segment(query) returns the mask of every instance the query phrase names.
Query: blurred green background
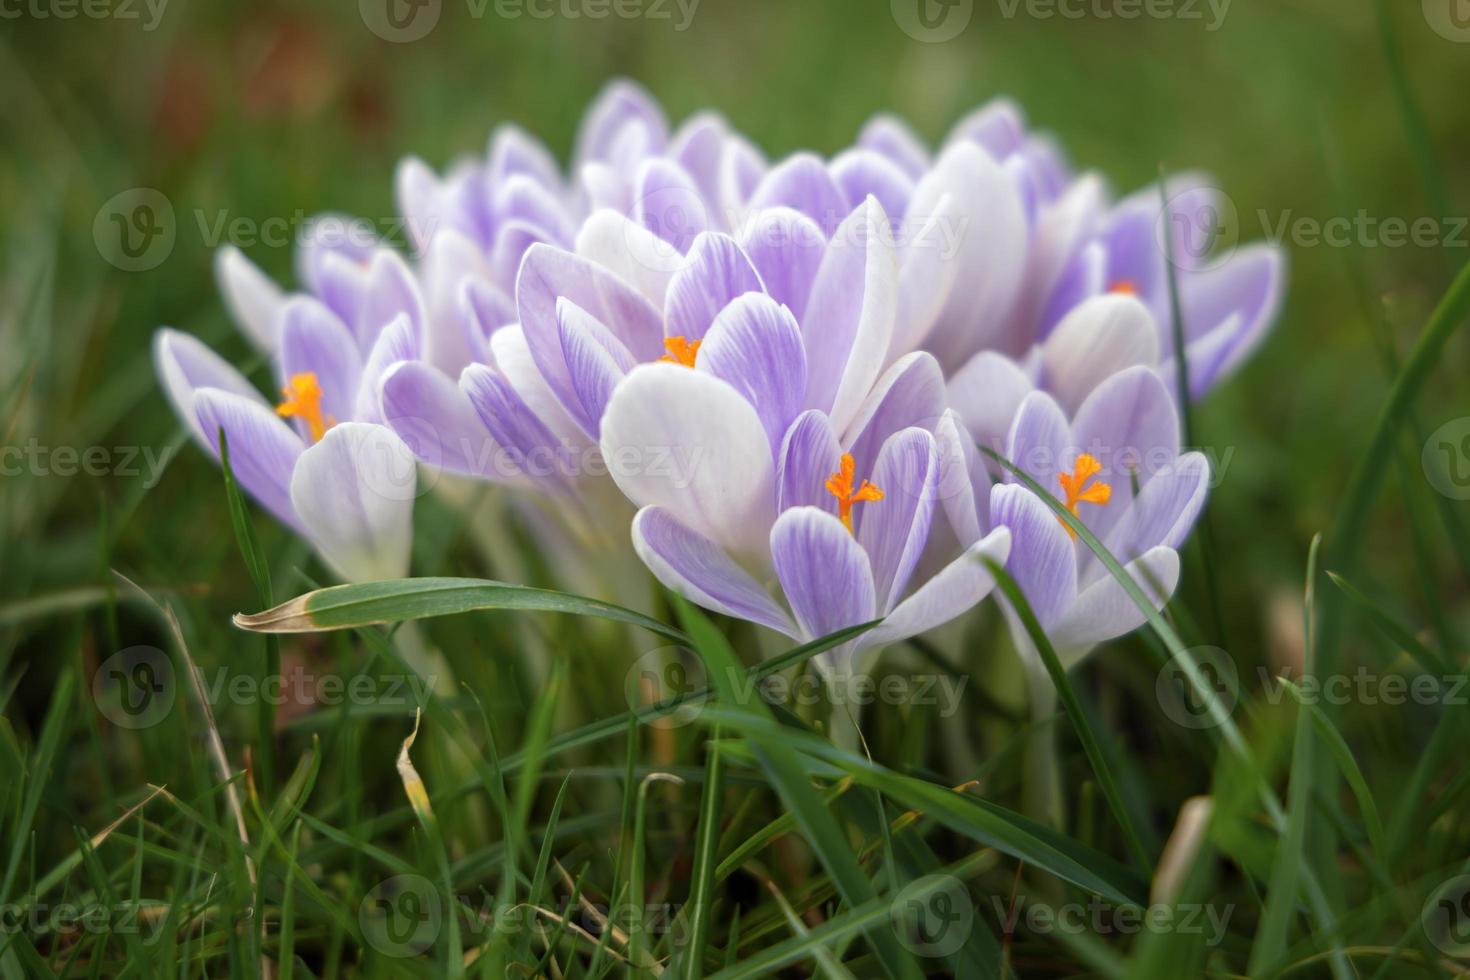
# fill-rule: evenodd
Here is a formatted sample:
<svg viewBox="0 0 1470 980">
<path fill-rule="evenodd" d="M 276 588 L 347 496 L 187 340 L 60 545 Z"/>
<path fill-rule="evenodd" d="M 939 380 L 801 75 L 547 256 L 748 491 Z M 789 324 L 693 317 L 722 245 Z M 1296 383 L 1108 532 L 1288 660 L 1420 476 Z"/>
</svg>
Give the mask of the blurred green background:
<svg viewBox="0 0 1470 980">
<path fill-rule="evenodd" d="M 5 202 L 0 270 L 0 414 L 7 444 L 167 446 L 177 430 L 148 366 L 148 337 L 162 323 L 198 333 L 237 361 L 246 355 L 214 290 L 209 257 L 223 220 L 290 221 L 329 208 L 391 223 L 393 165 L 410 152 L 440 167 L 457 155 L 480 152 L 493 126 L 510 119 L 544 139 L 565 161 L 581 110 L 611 75 L 641 80 L 677 119 L 714 106 L 774 157 L 802 148 L 837 152 L 875 110 L 896 110 L 933 141 L 967 110 L 1000 93 L 1017 99 L 1036 127 L 1052 132 L 1078 167 L 1099 169 L 1120 194 L 1151 182 L 1161 167 L 1211 170 L 1234 201 L 1246 239 L 1287 218 L 1440 218 L 1465 213 L 1470 47 L 1439 34 L 1418 2 L 1395 3 L 1389 19 L 1448 190 L 1450 215 L 1437 214 L 1411 150 L 1372 5 L 1358 0 L 1234 0 L 1219 21 L 1206 3 L 1178 0 L 1174 19 L 1122 19 L 1112 2 L 1071 0 L 1083 19 L 1032 16 L 1051 7 L 977 0 L 967 29 L 948 43 L 920 43 L 901 30 L 886 0 L 701 0 L 687 28 L 673 0 L 642 5 L 663 18 L 538 18 L 509 0 L 444 0 L 435 28 L 414 43 L 391 43 L 371 32 L 355 2 L 117 4 L 109 17 L 58 18 L 54 0 L 9 0 L 0 27 L 0 191 Z M 1370 332 L 1386 324 L 1402 351 L 1470 248 L 1460 248 L 1291 246 L 1290 302 L 1268 343 L 1241 377 L 1214 393 L 1198 414 L 1199 441 L 1232 456 L 1212 503 L 1227 614 L 1235 637 L 1263 639 L 1272 593 L 1298 589 L 1307 540 L 1326 525 L 1386 385 Z M 187 445 L 156 488 L 143 492 L 140 477 L 6 479 L 0 593 L 8 602 L 97 581 L 97 521 L 120 516 L 113 562 L 153 585 L 240 587 L 241 568 L 191 544 L 226 530 L 213 467 Z M 132 187 L 156 187 L 173 205 L 176 241 L 165 262 L 140 273 L 116 270 L 93 245 L 92 224 L 105 201 Z M 1376 529 L 1374 573 L 1414 608 L 1398 483 L 1390 485 Z M 1467 343 L 1455 343 L 1423 413 L 1427 429 L 1470 410 L 1463 381 Z M 291 280 L 290 244 L 242 239 L 239 244 L 272 275 Z"/>
</svg>

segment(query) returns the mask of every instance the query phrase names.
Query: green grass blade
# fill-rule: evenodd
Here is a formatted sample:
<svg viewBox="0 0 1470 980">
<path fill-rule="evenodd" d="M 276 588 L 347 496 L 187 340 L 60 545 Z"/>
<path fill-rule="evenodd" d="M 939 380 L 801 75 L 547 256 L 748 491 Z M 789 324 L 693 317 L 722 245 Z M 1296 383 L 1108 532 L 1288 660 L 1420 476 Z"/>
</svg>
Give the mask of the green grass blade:
<svg viewBox="0 0 1470 980">
<path fill-rule="evenodd" d="M 684 956 L 683 976 L 689 980 L 697 980 L 702 975 L 705 949 L 709 939 L 721 815 L 724 795 L 723 762 L 719 746 L 720 731 L 717 727 L 713 732 L 706 763 L 705 778 L 693 858 L 688 904 L 690 911 L 688 918 L 689 937 Z"/>
</svg>

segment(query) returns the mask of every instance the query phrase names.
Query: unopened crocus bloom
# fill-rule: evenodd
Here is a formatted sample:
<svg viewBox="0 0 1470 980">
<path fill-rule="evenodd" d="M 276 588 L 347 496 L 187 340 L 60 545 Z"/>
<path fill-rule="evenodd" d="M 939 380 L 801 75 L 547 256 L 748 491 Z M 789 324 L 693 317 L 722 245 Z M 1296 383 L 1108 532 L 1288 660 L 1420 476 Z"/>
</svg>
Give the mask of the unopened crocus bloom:
<svg viewBox="0 0 1470 980">
<path fill-rule="evenodd" d="M 1153 315 L 1155 365 L 1164 378 L 1172 377 L 1175 358 L 1169 284 L 1170 258 L 1179 293 L 1191 398 L 1198 398 L 1241 364 L 1258 345 L 1279 313 L 1285 272 L 1284 254 L 1273 244 L 1255 244 L 1224 252 L 1216 247 L 1228 232 L 1228 203 L 1203 175 L 1183 175 L 1112 204 L 1104 182 L 1093 173 L 1073 177 L 1049 142 L 1029 134 L 1018 107 L 999 99 L 960 121 L 935 159 L 901 122 L 889 116 L 875 118 L 862 133 L 858 144 L 902 168 L 918 187 L 947 183 L 962 206 L 967 229 L 955 258 L 957 283 L 942 316 L 913 342 L 936 354 L 957 387 L 985 391 L 996 379 L 998 355 L 1013 359 L 1034 385 L 1053 391 L 1051 379 L 1038 366 L 1038 352 L 1082 302 L 1109 294 L 1135 295 Z M 1001 273 L 1018 287 L 1008 294 L 988 280 Z M 971 150 L 981 150 L 992 166 L 978 165 Z M 976 294 L 975 282 L 985 283 L 984 296 Z"/>
<path fill-rule="evenodd" d="M 416 356 L 423 323 L 422 305 L 412 275 L 396 254 L 378 249 L 354 271 L 352 296 L 328 290 L 324 299 L 301 295 L 281 300 L 272 329 L 273 365 L 279 389 L 269 401 L 235 368 L 192 336 L 165 327 L 154 336 L 154 363 L 170 402 L 197 442 L 218 458 L 221 429 L 228 440 L 232 468 L 242 488 L 280 521 L 310 541 L 327 564 L 347 581 L 398 578 L 407 573 L 415 481 L 413 456 L 398 436 L 380 424 L 376 392 L 385 367 Z"/>
</svg>

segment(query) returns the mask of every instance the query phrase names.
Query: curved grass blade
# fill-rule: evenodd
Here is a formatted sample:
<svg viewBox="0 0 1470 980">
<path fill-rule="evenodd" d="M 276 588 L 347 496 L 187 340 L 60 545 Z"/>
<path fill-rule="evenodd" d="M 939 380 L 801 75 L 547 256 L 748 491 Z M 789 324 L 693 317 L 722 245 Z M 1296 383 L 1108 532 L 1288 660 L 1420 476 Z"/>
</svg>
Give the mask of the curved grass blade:
<svg viewBox="0 0 1470 980">
<path fill-rule="evenodd" d="M 553 612 L 592 617 L 634 625 L 679 643 L 689 642 L 681 631 L 651 618 L 612 603 L 561 592 L 482 579 L 429 577 L 333 586 L 308 593 L 257 614 L 236 614 L 234 624 L 247 631 L 267 633 L 306 633 L 371 626 L 478 611 L 505 610 Z"/>
<path fill-rule="evenodd" d="M 1151 869 L 1152 863 L 1122 797 L 1120 788 L 1055 650 L 1029 604 L 1014 580 L 1000 564 L 986 557 L 985 562 L 1000 589 L 1015 610 L 1037 650 L 1062 702 L 1065 711 L 1096 775 L 1101 789 L 1124 835 L 1134 861 L 1144 870 Z"/>
<path fill-rule="evenodd" d="M 1447 676 L 1454 673 L 1440 655 L 1423 644 L 1410 631 L 1391 616 L 1377 603 L 1345 578 L 1332 570 L 1327 570 L 1325 574 L 1369 619 L 1372 624 L 1390 641 L 1405 651 L 1429 673 L 1437 678 Z"/>
</svg>

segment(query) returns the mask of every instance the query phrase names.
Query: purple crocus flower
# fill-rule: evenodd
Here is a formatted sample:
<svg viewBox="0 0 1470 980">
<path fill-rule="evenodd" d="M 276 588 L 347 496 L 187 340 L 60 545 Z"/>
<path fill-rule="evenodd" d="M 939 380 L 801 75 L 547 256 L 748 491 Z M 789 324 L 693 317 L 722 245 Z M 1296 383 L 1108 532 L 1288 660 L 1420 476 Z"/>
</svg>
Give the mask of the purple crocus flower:
<svg viewBox="0 0 1470 980">
<path fill-rule="evenodd" d="M 944 186 L 962 206 L 966 227 L 951 279 L 965 286 L 954 288 L 941 315 L 912 342 L 934 352 L 956 383 L 982 388 L 989 372 L 959 380 L 977 357 L 1007 356 L 1034 375 L 1037 351 L 1084 301 L 1112 293 L 1134 295 L 1154 314 L 1156 365 L 1164 378 L 1172 378 L 1174 355 L 1165 234 L 1169 235 L 1181 303 L 1192 398 L 1198 398 L 1250 356 L 1279 313 L 1285 272 L 1284 254 L 1275 245 L 1253 244 L 1224 255 L 1214 255 L 1215 239 L 1223 233 L 1226 208 L 1219 192 L 1202 175 L 1183 175 L 1168 182 L 1165 193 L 1150 187 L 1111 206 L 1104 182 L 1092 173 L 1073 177 L 1050 142 L 1028 134 L 1020 111 L 1009 101 L 998 100 L 960 121 L 933 163 L 921 142 L 898 120 L 883 115 L 863 129 L 858 146 L 883 157 L 931 194 L 913 196 L 922 205 Z M 1009 292 L 989 283 L 996 276 L 1017 286 Z M 1041 373 L 1032 381 L 1052 391 L 1051 380 Z M 991 295 L 976 295 L 976 282 L 985 282 Z M 1064 398 L 1079 399 L 1087 393 L 1057 391 Z"/>
<path fill-rule="evenodd" d="M 164 391 L 196 442 L 218 458 L 220 430 L 228 437 L 233 471 L 243 489 L 282 522 L 311 542 L 326 563 L 345 579 L 353 581 L 400 577 L 407 571 L 415 481 L 414 457 L 402 440 L 381 423 L 376 394 L 383 371 L 394 362 L 417 357 L 424 316 L 414 278 L 402 260 L 388 250 L 376 250 L 352 270 L 349 290 L 345 269 L 326 271 L 322 296 L 281 297 L 270 334 L 279 395 L 273 405 L 240 372 L 191 335 L 164 327 L 154 337 L 154 360 Z M 337 265 L 340 252 L 322 252 L 323 268 Z"/>
</svg>

